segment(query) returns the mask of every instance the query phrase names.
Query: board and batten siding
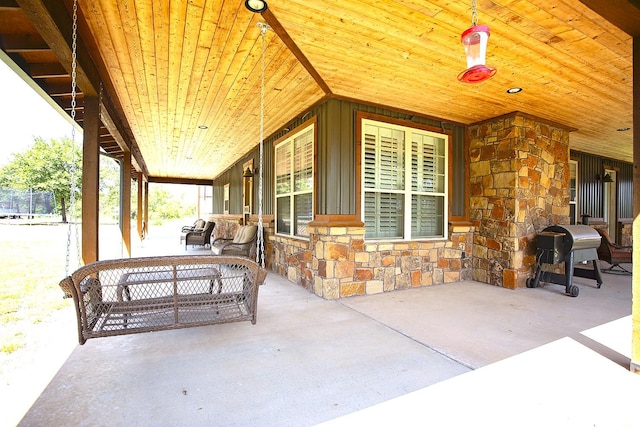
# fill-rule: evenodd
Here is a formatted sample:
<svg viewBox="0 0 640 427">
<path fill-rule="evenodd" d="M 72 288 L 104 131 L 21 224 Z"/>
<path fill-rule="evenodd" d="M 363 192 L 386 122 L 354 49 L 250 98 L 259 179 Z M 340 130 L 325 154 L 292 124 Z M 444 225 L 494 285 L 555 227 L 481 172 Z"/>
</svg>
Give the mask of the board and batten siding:
<svg viewBox="0 0 640 427">
<path fill-rule="evenodd" d="M 571 159 L 578 161 L 578 216 L 586 214 L 596 218 L 602 218 L 604 213 L 603 198 L 604 192 L 602 179 L 605 169 L 611 169 L 616 170 L 617 179 L 616 183 L 618 195 L 618 218 L 633 218 L 633 165 L 625 162 L 596 156 L 571 150 Z"/>
<path fill-rule="evenodd" d="M 451 216 L 465 217 L 466 190 L 467 184 L 465 163 L 466 157 L 465 128 L 460 125 L 395 111 L 383 108 L 340 99 L 330 99 L 290 122 L 282 129 L 265 139 L 263 164 L 264 172 L 263 214 L 270 215 L 274 214 L 274 144 L 298 127 L 315 117 L 317 129 L 316 151 L 315 214 L 326 215 L 352 215 L 356 213 L 356 194 L 360 189 L 355 188 L 356 112 L 363 112 L 446 130 L 451 133 L 452 157 L 450 200 Z M 242 164 L 253 158 L 255 167 L 259 167 L 259 149 L 257 145 L 252 152 L 214 179 L 213 204 L 213 213 L 223 213 L 223 188 L 226 183 L 230 183 L 230 214 L 242 214 Z M 254 179 L 253 213 L 257 213 L 258 199 L 258 174 Z"/>
</svg>

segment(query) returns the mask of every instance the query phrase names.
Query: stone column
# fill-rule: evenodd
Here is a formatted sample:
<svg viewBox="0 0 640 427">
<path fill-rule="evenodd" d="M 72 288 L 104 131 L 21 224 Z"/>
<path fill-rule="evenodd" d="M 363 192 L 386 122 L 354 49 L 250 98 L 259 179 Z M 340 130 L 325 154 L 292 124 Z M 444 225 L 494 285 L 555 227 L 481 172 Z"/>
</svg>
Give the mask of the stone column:
<svg viewBox="0 0 640 427">
<path fill-rule="evenodd" d="M 529 115 L 516 112 L 469 127 L 470 147 L 470 216 L 475 228 L 472 276 L 474 280 L 514 289 L 526 285 L 526 278 L 532 274 L 535 265 L 536 233 L 552 224 L 569 224 L 569 132 L 575 130 Z"/>
</svg>

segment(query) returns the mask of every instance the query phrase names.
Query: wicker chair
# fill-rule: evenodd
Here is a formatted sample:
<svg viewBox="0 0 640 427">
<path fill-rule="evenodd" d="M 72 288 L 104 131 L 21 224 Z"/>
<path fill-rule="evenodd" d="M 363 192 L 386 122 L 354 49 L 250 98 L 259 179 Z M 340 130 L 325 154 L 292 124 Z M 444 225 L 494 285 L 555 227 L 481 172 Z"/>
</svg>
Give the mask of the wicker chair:
<svg viewBox="0 0 640 427">
<path fill-rule="evenodd" d="M 612 241 L 607 231 L 602 229 L 596 229 L 601 236 L 601 243 L 597 251 L 599 259 L 605 261 L 612 265 L 607 269 L 601 270 L 604 272 L 626 274 L 631 274 L 631 272 L 620 265 L 620 263 L 632 263 L 632 246 L 620 246 Z M 619 270 L 615 270 L 616 266 Z"/>
<path fill-rule="evenodd" d="M 188 245 L 199 245 L 206 246 L 210 245 L 211 241 L 211 237 L 213 230 L 215 226 L 215 222 L 207 221 L 203 229 L 197 229 L 193 231 L 187 232 L 185 236 L 185 250 Z"/>
<path fill-rule="evenodd" d="M 245 225 L 238 228 L 234 237 L 235 238 L 217 238 L 212 241 L 211 248 L 214 255 L 233 255 L 251 258 L 255 258 L 256 253 L 257 233 L 258 226 L 254 225 Z"/>
<path fill-rule="evenodd" d="M 185 240 L 186 236 L 187 233 L 198 230 L 203 229 L 204 229 L 206 222 L 206 221 L 202 219 L 199 219 L 195 221 L 193 225 L 187 225 L 182 227 L 181 232 L 180 239 L 180 243 L 181 243 Z"/>
<path fill-rule="evenodd" d="M 181 230 L 182 233 L 186 233 L 191 231 L 195 231 L 197 229 L 202 229 L 205 227 L 206 221 L 202 219 L 197 219 L 192 226 L 183 226 Z"/>
</svg>

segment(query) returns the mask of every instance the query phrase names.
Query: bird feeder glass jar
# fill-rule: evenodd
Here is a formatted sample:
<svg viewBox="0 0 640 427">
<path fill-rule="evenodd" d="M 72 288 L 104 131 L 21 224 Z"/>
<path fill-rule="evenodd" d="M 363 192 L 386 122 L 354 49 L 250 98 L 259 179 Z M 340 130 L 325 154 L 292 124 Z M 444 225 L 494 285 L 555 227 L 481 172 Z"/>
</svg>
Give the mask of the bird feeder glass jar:
<svg viewBox="0 0 640 427">
<path fill-rule="evenodd" d="M 488 26 L 478 25 L 470 28 L 463 32 L 461 36 L 461 42 L 464 47 L 467 63 L 467 69 L 461 73 L 458 77 L 460 81 L 468 83 L 477 83 L 485 80 L 493 76 L 496 72 L 495 67 L 487 66 L 485 63 L 488 40 L 490 35 L 490 30 Z"/>
</svg>

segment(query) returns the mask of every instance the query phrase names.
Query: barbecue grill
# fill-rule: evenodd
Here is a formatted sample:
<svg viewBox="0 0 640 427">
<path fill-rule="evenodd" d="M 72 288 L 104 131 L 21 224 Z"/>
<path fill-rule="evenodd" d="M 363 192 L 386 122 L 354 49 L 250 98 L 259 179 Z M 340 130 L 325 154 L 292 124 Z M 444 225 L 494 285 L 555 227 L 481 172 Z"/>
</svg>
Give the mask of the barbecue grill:
<svg viewBox="0 0 640 427">
<path fill-rule="evenodd" d="M 580 289 L 572 283 L 574 276 L 592 279 L 596 281 L 598 289 L 603 285 L 598 260 L 597 249 L 600 245 L 601 237 L 595 229 L 585 225 L 555 225 L 546 228 L 537 235 L 536 270 L 535 277 L 527 279 L 527 287 L 534 288 L 538 286 L 541 281 L 565 286 L 565 292 L 573 297 L 577 297 Z M 556 265 L 564 262 L 564 274 L 551 271 L 543 271 L 544 264 Z M 587 264 L 588 260 L 593 262 L 593 269 L 581 268 L 574 266 L 575 262 Z"/>
</svg>

